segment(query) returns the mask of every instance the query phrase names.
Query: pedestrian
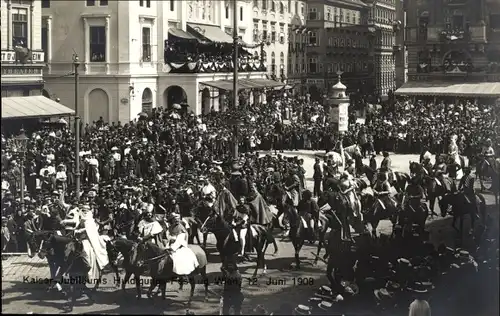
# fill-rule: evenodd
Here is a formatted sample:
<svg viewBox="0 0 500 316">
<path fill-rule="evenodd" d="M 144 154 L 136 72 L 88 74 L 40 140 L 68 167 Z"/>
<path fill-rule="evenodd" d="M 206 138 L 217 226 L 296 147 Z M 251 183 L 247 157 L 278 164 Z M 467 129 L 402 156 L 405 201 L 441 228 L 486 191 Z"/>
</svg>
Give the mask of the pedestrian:
<svg viewBox="0 0 500 316">
<path fill-rule="evenodd" d="M 244 298 L 243 294 L 241 290 L 242 282 L 242 277 L 238 269 L 235 258 L 233 258 L 226 261 L 224 265 L 221 269 L 223 273 L 224 286 L 222 299 L 222 307 L 220 311 L 220 315 L 230 315 L 230 309 L 232 308 L 235 315 L 241 315 L 241 311 L 242 305 Z"/>
<path fill-rule="evenodd" d="M 314 171 L 313 178 L 314 182 L 314 186 L 313 193 L 315 197 L 319 197 L 321 194 L 321 185 L 323 178 L 323 172 L 321 167 L 320 160 L 319 158 L 315 158 Z"/>
</svg>

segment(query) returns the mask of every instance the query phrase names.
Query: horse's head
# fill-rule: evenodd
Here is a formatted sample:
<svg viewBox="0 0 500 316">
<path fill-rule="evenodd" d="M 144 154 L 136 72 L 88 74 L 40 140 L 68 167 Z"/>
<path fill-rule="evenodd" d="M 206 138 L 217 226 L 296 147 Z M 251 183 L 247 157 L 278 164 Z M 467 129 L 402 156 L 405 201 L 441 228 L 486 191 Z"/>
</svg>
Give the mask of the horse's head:
<svg viewBox="0 0 500 316">
<path fill-rule="evenodd" d="M 410 161 L 409 164 L 409 169 L 411 174 L 416 174 L 420 173 L 422 166 L 420 163 L 412 161 Z"/>
<path fill-rule="evenodd" d="M 83 245 L 81 241 L 76 238 L 71 238 L 68 243 L 67 242 L 64 248 L 64 260 L 66 261 L 73 255 L 83 250 Z"/>
<path fill-rule="evenodd" d="M 223 222 L 223 218 L 222 217 L 219 213 L 214 210 L 212 210 L 201 227 L 200 230 L 203 234 L 208 233 L 213 233 L 217 228 L 221 226 Z"/>
</svg>

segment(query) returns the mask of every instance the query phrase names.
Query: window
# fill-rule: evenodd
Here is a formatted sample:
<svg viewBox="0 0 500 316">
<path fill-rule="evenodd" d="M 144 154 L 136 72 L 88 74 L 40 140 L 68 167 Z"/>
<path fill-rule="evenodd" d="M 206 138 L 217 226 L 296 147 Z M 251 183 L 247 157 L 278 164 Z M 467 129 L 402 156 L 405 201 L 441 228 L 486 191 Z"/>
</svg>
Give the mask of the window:
<svg viewBox="0 0 500 316">
<path fill-rule="evenodd" d="M 304 4 L 301 4 L 301 15 L 304 15 L 305 9 L 305 8 Z"/>
<path fill-rule="evenodd" d="M 272 0 L 271 1 L 271 11 L 273 12 L 277 11 L 276 10 L 275 2 Z"/>
<path fill-rule="evenodd" d="M 94 0 L 87 0 L 86 2 L 86 6 L 95 6 L 95 2 L 97 1 Z"/>
<path fill-rule="evenodd" d="M 463 29 L 464 25 L 464 17 L 461 15 L 454 15 L 452 21 L 452 25 L 454 29 Z"/>
<path fill-rule="evenodd" d="M 283 65 L 285 64 L 285 59 L 284 54 L 282 51 L 280 54 L 280 64 Z"/>
<path fill-rule="evenodd" d="M 309 72 L 312 73 L 316 73 L 317 71 L 317 59 L 315 58 L 310 58 L 309 61 Z"/>
<path fill-rule="evenodd" d="M 41 3 L 41 7 L 44 8 L 50 8 L 50 0 L 42 0 Z"/>
<path fill-rule="evenodd" d="M 258 6 L 259 1 L 258 0 L 254 0 L 253 2 L 253 6 L 258 8 L 259 4 Z"/>
<path fill-rule="evenodd" d="M 495 30 L 499 30 L 500 28 L 500 14 L 491 14 L 490 17 L 490 24 L 491 28 Z"/>
<path fill-rule="evenodd" d="M 271 42 L 274 43 L 276 42 L 276 31 L 273 30 L 271 33 Z"/>
<path fill-rule="evenodd" d="M 298 14 L 298 10 L 299 12 L 298 7 L 298 3 L 296 0 L 294 7 L 294 13 L 297 14 Z"/>
<path fill-rule="evenodd" d="M 48 53 L 48 28 L 45 26 L 43 26 L 41 30 L 41 41 L 42 49 L 44 52 L 44 62 L 47 62 Z"/>
<path fill-rule="evenodd" d="M 243 7 L 240 7 L 240 21 L 243 21 Z"/>
<path fill-rule="evenodd" d="M 88 29 L 90 29 L 90 62 L 104 62 L 106 59 L 106 41 L 105 26 L 92 26 Z"/>
<path fill-rule="evenodd" d="M 28 9 L 20 8 L 13 8 L 11 12 L 12 12 L 12 17 L 13 47 L 19 46 L 27 48 L 28 42 Z"/>
<path fill-rule="evenodd" d="M 309 19 L 312 20 L 316 20 L 317 18 L 317 9 L 315 8 L 311 8 L 309 12 Z"/>
<path fill-rule="evenodd" d="M 274 74 L 276 71 L 276 65 L 275 54 L 273 51 L 271 54 L 271 69 Z"/>
<path fill-rule="evenodd" d="M 267 1 L 269 0 L 262 0 L 262 8 L 263 10 L 267 10 Z"/>
<path fill-rule="evenodd" d="M 139 4 L 142 8 L 144 5 L 144 0 L 139 0 Z"/>
<path fill-rule="evenodd" d="M 331 9 L 329 8 L 327 9 L 326 20 L 330 21 L 331 19 Z"/>
<path fill-rule="evenodd" d="M 225 18 L 228 19 L 229 19 L 229 7 L 230 6 L 226 5 L 225 10 Z"/>
<path fill-rule="evenodd" d="M 108 0 L 100 0 L 100 6 L 108 6 Z"/>
<path fill-rule="evenodd" d="M 142 61 L 146 62 L 150 62 L 151 60 L 151 29 L 148 27 L 143 27 L 142 30 Z"/>
<path fill-rule="evenodd" d="M 170 11 L 174 11 L 175 9 L 175 1 L 174 0 L 170 0 Z"/>
<path fill-rule="evenodd" d="M 348 10 L 346 17 L 346 23 L 351 23 L 351 16 L 349 11 Z"/>
<path fill-rule="evenodd" d="M 309 44 L 312 45 L 317 45 L 317 33 L 315 32 L 311 32 L 309 36 Z"/>
<path fill-rule="evenodd" d="M 280 7 L 279 12 L 280 14 L 284 14 L 284 7 L 283 3 L 280 2 L 279 9 Z"/>
</svg>

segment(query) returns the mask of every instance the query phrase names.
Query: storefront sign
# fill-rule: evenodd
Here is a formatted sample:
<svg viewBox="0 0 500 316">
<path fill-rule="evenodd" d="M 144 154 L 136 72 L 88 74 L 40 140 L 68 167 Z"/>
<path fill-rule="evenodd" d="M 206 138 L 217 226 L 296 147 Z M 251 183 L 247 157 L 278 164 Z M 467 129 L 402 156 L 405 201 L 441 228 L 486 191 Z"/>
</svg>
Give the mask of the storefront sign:
<svg viewBox="0 0 500 316">
<path fill-rule="evenodd" d="M 1 75 L 42 75 L 42 69 L 40 68 L 26 67 L 2 67 Z"/>
<path fill-rule="evenodd" d="M 16 52 L 14 51 L 1 51 L 1 62 L 4 63 L 15 63 L 16 61 Z M 32 50 L 31 55 L 31 63 L 43 63 L 44 61 L 44 52 L 33 52 Z"/>
<path fill-rule="evenodd" d="M 307 79 L 307 84 L 312 84 L 323 85 L 324 83 L 324 79 Z"/>
</svg>

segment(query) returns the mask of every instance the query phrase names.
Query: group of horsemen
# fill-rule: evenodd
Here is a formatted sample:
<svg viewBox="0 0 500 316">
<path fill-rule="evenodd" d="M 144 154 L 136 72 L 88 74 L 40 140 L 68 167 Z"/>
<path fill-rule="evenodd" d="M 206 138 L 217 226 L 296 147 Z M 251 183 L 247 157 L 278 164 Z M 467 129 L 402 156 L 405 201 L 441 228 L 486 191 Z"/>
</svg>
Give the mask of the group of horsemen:
<svg viewBox="0 0 500 316">
<path fill-rule="evenodd" d="M 308 224 L 306 228 L 313 235 L 318 223 L 319 212 L 323 212 L 330 220 L 338 220 L 334 210 L 325 205 L 320 208 L 310 191 L 305 189 L 304 172 L 302 167 L 288 164 L 288 168 L 267 168 L 258 178 L 264 182 L 259 188 L 265 191 L 263 195 L 269 204 L 280 204 L 269 196 L 270 187 L 277 185 L 282 187 L 287 194 L 286 202 L 296 207 L 298 213 Z M 136 227 L 139 242 L 151 241 L 162 247 L 170 249 L 173 259 L 184 260 L 187 256 L 196 261 L 194 253 L 187 247 L 188 235 L 185 222 L 181 218 L 178 209 L 170 213 L 162 224 L 154 216 L 154 204 L 143 204 L 141 218 Z M 214 184 L 208 178 L 202 177 L 198 196 L 205 201 L 207 206 L 211 207 L 221 189 L 228 189 L 237 198 L 238 204 L 230 222 L 234 231 L 233 237 L 241 244 L 241 257 L 245 252 L 246 236 L 255 212 L 248 202 L 248 196 L 242 195 L 238 188 L 246 180 L 238 168 L 233 166 L 230 178 L 226 183 L 222 172 L 216 177 L 212 177 Z M 362 208 L 355 166 L 348 164 L 344 172 L 340 172 L 337 164 L 329 162 L 323 166 L 324 172 L 324 191 L 338 191 L 348 202 L 355 217 L 362 218 Z M 87 239 L 91 240 L 89 247 L 84 247 L 84 251 L 94 251 L 97 255 L 97 260 L 101 268 L 107 264 L 106 259 L 98 254 L 105 252 L 105 244 L 93 241 L 99 234 L 97 228 L 87 224 L 89 219 L 93 222 L 93 211 L 89 202 L 75 206 L 66 205 L 66 218 L 61 221 L 67 231 L 72 231 L 83 240 Z M 384 158 L 374 180 L 370 179 L 372 190 L 376 198 L 374 207 L 397 208 L 397 203 L 391 196 L 391 183 L 394 177 L 391 167 L 391 160 L 388 153 L 384 152 Z M 404 194 L 406 203 L 422 207 L 428 214 L 429 210 L 424 202 L 426 197 L 421 174 L 412 174 Z M 454 188 L 447 188 L 445 184 L 451 182 L 445 181 L 447 164 L 443 157 L 437 156 L 434 166 L 430 160 L 430 154 L 425 154 L 421 163 L 422 171 L 436 178 L 448 194 L 453 192 Z M 462 191 L 471 205 L 475 206 L 474 179 L 470 174 L 470 167 L 463 167 L 464 174 L 457 189 Z M 452 157 L 458 156 L 458 148 L 452 137 L 448 153 Z M 494 157 L 494 152 L 490 140 L 482 153 L 487 158 Z M 351 239 L 348 227 L 342 227 L 342 239 Z M 249 192 L 256 192 L 258 186 L 255 181 L 249 184 Z M 198 194 L 189 189 L 189 194 Z M 284 212 L 279 210 L 278 217 Z M 336 179 L 329 183 L 328 179 Z M 109 226 L 109 222 L 102 225 Z"/>
</svg>

